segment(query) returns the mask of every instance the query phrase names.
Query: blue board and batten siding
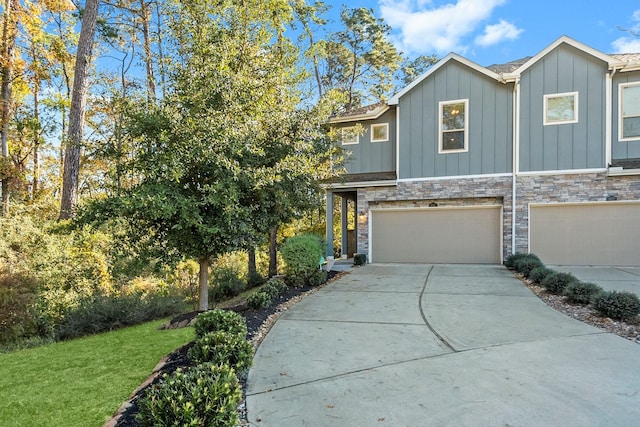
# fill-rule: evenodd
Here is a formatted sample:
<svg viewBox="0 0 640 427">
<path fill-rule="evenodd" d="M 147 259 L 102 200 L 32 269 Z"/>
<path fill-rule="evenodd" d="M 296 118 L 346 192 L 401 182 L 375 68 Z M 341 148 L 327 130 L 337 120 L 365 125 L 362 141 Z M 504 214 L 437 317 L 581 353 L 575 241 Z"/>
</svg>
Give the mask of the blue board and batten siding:
<svg viewBox="0 0 640 427">
<path fill-rule="evenodd" d="M 451 60 L 399 99 L 400 126 L 399 179 L 406 179 L 504 173 L 510 173 L 512 169 L 513 113 L 513 85 L 501 83 L 454 60 Z M 468 151 L 460 153 L 439 153 L 439 102 L 457 100 L 468 99 L 469 119 Z"/>
<path fill-rule="evenodd" d="M 628 73 L 619 73 L 614 76 L 612 88 L 613 106 L 612 110 L 613 115 L 612 126 L 612 159 L 616 160 L 635 159 L 640 158 L 640 139 L 628 141 L 619 141 L 620 109 L 619 105 L 620 89 L 620 84 L 638 82 L 640 82 L 640 72 L 630 72 Z"/>
<path fill-rule="evenodd" d="M 520 82 L 520 127 L 519 166 L 521 172 L 601 168 L 605 168 L 606 132 L 606 74 L 609 66 L 604 62 L 570 46 L 560 45 L 533 65 L 522 74 Z M 544 125 L 544 95 L 564 93 L 578 92 L 578 123 Z"/>
<path fill-rule="evenodd" d="M 334 126 L 337 128 L 353 126 L 356 124 L 362 126 L 363 133 L 359 137 L 359 144 L 342 145 L 342 148 L 347 152 L 344 166 L 348 174 L 372 173 L 377 172 L 390 172 L 395 171 L 396 165 L 396 127 L 395 108 L 391 108 L 378 118 L 374 120 L 369 120 L 340 124 Z M 389 140 L 384 142 L 371 142 L 371 124 L 389 124 Z"/>
</svg>

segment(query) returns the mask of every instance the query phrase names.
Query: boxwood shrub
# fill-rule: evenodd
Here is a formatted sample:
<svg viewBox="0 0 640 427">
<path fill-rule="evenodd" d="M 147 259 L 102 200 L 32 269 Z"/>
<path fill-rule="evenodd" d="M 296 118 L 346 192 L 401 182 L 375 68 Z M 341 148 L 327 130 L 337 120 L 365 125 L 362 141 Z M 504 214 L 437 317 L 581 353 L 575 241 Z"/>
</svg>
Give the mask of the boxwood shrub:
<svg viewBox="0 0 640 427">
<path fill-rule="evenodd" d="M 577 281 L 576 277 L 569 273 L 559 272 L 555 272 L 547 276 L 541 283 L 542 286 L 546 288 L 550 292 L 556 294 L 562 294 L 564 290 L 569 284 Z"/>
<path fill-rule="evenodd" d="M 243 372 L 251 366 L 253 357 L 253 348 L 250 343 L 246 340 L 244 335 L 219 331 L 217 332 L 210 332 L 195 340 L 194 345 L 189 349 L 188 354 L 189 359 L 196 364 L 211 362 L 215 364 L 227 364 L 239 372 Z"/>
<path fill-rule="evenodd" d="M 235 427 L 240 423 L 237 408 L 242 398 L 239 382 L 233 369 L 227 365 L 202 364 L 185 371 L 179 369 L 171 375 L 165 374 L 160 382 L 150 387 L 145 396 L 139 400 L 139 412 L 136 418 L 141 426 L 206 426 Z"/>
<path fill-rule="evenodd" d="M 596 284 L 592 283 L 576 281 L 567 285 L 563 293 L 569 301 L 581 304 L 590 304 L 600 295 L 604 292 L 602 288 Z"/>
<path fill-rule="evenodd" d="M 271 303 L 273 299 L 270 293 L 266 291 L 261 290 L 252 294 L 247 297 L 247 303 L 248 307 L 252 309 L 257 310 L 268 307 Z"/>
<path fill-rule="evenodd" d="M 286 280 L 293 286 L 303 286 L 309 282 L 309 278 L 319 269 L 321 259 L 323 255 L 323 245 L 322 240 L 319 236 L 311 234 L 303 234 L 288 238 L 283 244 L 280 249 L 280 253 L 285 263 L 285 271 Z"/>
<path fill-rule="evenodd" d="M 199 314 L 194 324 L 196 338 L 199 338 L 208 333 L 221 331 L 240 335 L 244 337 L 247 333 L 247 328 L 245 319 L 240 315 L 232 311 L 218 309 L 214 309 Z"/>
<path fill-rule="evenodd" d="M 268 281 L 266 285 L 260 290 L 269 294 L 272 299 L 274 299 L 282 294 L 288 290 L 288 285 L 281 278 L 275 278 Z"/>
<path fill-rule="evenodd" d="M 533 269 L 529 274 L 529 279 L 533 282 L 537 284 L 541 284 L 541 283 L 545 278 L 551 274 L 555 273 L 554 271 L 546 267 L 542 266 L 538 266 Z"/>
<path fill-rule="evenodd" d="M 602 314 L 613 319 L 628 320 L 640 314 L 640 300 L 636 294 L 629 292 L 622 292 L 612 291 L 610 292 L 606 292 L 597 297 L 594 302 L 594 307 Z"/>
</svg>

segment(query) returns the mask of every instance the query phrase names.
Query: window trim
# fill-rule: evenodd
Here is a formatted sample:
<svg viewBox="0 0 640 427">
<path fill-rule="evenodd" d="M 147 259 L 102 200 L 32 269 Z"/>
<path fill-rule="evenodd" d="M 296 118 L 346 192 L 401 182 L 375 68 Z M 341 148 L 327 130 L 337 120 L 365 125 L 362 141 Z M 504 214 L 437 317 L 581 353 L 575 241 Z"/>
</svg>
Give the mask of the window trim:
<svg viewBox="0 0 640 427">
<path fill-rule="evenodd" d="M 389 137 L 389 123 L 377 123 L 375 124 L 371 124 L 370 128 L 371 138 L 371 142 L 374 143 L 383 142 L 387 142 L 390 140 Z M 378 139 L 374 138 L 374 127 L 381 127 L 385 128 L 386 137 L 382 139 Z"/>
<path fill-rule="evenodd" d="M 620 83 L 618 86 L 618 141 L 622 142 L 631 141 L 635 141 L 640 140 L 640 135 L 636 136 L 628 137 L 624 137 L 624 126 L 623 105 L 623 96 L 624 88 L 636 86 L 640 86 L 640 82 L 636 81 L 637 82 L 630 82 Z M 640 116 L 628 116 L 631 117 L 640 117 Z"/>
<path fill-rule="evenodd" d="M 444 154 L 461 153 L 469 151 L 468 146 L 469 122 L 469 107 L 468 109 L 469 99 L 460 99 L 456 100 L 439 101 L 439 115 L 438 138 L 439 142 L 438 147 L 438 154 Z M 464 133 L 464 147 L 461 149 L 452 149 L 446 150 L 443 146 L 443 133 L 448 131 L 443 131 L 443 107 L 452 104 L 460 104 L 460 103 L 464 104 L 464 127 L 462 130 Z M 455 130 L 448 130 L 459 132 L 460 128 Z"/>
<path fill-rule="evenodd" d="M 347 126 L 349 127 L 344 127 L 340 128 L 341 141 L 341 145 L 355 145 L 359 144 L 359 138 L 360 136 L 356 126 Z M 355 137 L 355 140 L 346 142 L 345 143 L 344 136 L 346 130 L 352 130 Z"/>
<path fill-rule="evenodd" d="M 548 94 L 543 95 L 543 126 L 549 126 L 567 124 L 578 123 L 579 119 L 578 115 L 579 113 L 579 91 L 575 91 L 571 92 L 567 92 Z M 567 97 L 572 95 L 574 99 L 574 106 L 573 110 L 574 114 L 574 118 L 569 120 L 565 120 L 551 121 L 548 120 L 548 100 L 551 98 L 558 98 Z"/>
</svg>

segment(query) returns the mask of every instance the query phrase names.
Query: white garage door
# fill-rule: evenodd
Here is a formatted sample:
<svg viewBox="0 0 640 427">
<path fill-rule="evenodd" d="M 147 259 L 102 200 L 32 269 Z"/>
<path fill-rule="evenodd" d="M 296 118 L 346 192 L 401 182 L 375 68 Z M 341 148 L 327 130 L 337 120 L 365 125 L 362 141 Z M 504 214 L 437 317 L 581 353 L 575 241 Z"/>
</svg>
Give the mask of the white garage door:
<svg viewBox="0 0 640 427">
<path fill-rule="evenodd" d="M 599 204 L 588 204 L 532 205 L 530 209 L 530 252 L 537 254 L 546 264 L 573 265 L 593 265 L 640 266 L 640 203 L 607 202 Z"/>
<path fill-rule="evenodd" d="M 441 263 L 501 263 L 502 210 L 500 206 L 465 208 L 436 208 L 422 209 L 374 210 L 371 214 L 371 262 Z"/>
</svg>

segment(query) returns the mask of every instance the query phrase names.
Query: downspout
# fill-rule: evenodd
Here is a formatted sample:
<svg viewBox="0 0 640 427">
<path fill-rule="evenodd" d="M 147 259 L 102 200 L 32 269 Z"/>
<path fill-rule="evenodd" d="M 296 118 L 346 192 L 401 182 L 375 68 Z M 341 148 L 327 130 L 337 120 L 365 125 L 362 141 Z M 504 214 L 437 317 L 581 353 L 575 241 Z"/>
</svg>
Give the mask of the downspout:
<svg viewBox="0 0 640 427">
<path fill-rule="evenodd" d="M 512 248 L 511 253 L 514 254 L 517 252 L 516 247 L 516 227 L 517 223 L 516 219 L 517 205 L 517 173 L 519 169 L 519 155 L 520 133 L 520 124 L 519 120 L 520 114 L 520 77 L 516 77 L 514 84 L 513 103 L 514 101 L 513 134 L 513 143 L 512 154 L 513 158 L 512 173 L 512 243 L 511 241 Z"/>
<path fill-rule="evenodd" d="M 606 80 L 605 94 L 606 98 L 605 105 L 605 112 L 606 116 L 605 121 L 605 167 L 609 168 L 611 164 L 612 152 L 612 84 L 613 78 L 616 73 L 617 69 L 614 67 L 611 73 L 607 72 L 606 75 Z"/>
</svg>

